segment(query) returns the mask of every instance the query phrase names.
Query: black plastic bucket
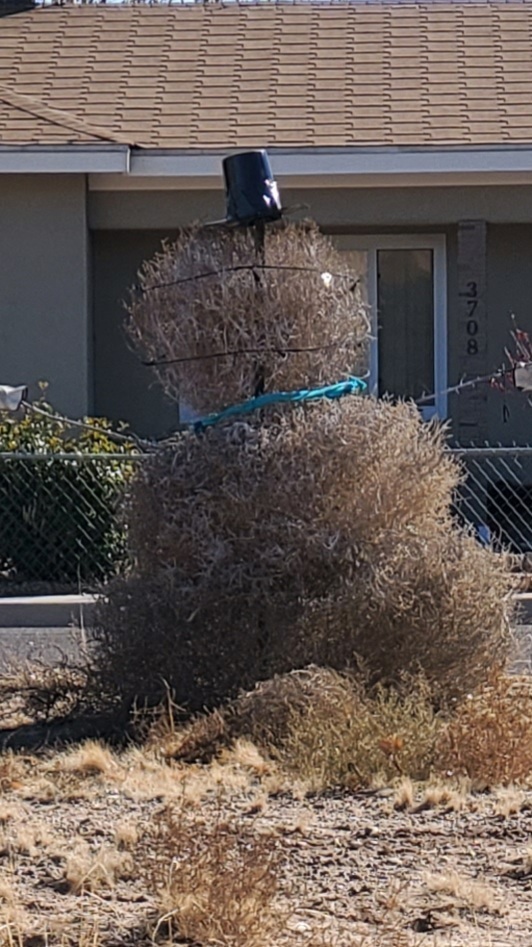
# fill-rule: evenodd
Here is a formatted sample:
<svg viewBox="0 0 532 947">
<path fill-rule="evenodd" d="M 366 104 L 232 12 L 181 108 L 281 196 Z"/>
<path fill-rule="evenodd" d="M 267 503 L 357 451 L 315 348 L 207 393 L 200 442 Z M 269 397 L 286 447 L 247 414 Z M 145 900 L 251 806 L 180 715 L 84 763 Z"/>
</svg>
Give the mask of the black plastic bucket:
<svg viewBox="0 0 532 947">
<path fill-rule="evenodd" d="M 226 194 L 226 214 L 228 220 L 243 224 L 252 224 L 258 220 L 269 221 L 278 220 L 282 214 L 282 207 L 278 189 L 273 176 L 268 156 L 265 149 L 230 155 L 223 160 L 223 166 Z"/>
</svg>

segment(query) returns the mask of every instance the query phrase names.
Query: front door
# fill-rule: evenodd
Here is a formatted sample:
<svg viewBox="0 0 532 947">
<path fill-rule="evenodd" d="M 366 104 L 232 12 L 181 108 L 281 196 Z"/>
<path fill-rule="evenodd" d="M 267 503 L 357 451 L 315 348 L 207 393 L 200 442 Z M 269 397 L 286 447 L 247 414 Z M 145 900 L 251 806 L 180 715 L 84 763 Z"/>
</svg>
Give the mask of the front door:
<svg viewBox="0 0 532 947">
<path fill-rule="evenodd" d="M 445 237 L 440 235 L 367 235 L 334 238 L 340 249 L 347 254 L 360 281 L 363 299 L 368 307 L 372 325 L 372 339 L 370 357 L 370 388 L 375 395 L 415 399 L 425 419 L 435 416 L 445 419 L 447 412 L 447 371 Z"/>
</svg>

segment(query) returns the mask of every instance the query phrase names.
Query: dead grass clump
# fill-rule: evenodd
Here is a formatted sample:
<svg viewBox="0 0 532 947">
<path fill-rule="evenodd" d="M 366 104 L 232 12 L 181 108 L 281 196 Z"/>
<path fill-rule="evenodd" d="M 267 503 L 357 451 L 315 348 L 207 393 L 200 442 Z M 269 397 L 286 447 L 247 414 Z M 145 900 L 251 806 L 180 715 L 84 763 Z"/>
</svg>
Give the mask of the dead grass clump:
<svg viewBox="0 0 532 947">
<path fill-rule="evenodd" d="M 244 738 L 263 748 L 282 746 L 292 730 L 295 715 L 304 715 L 313 707 L 327 715 L 347 694 L 351 696 L 353 684 L 350 679 L 328 668 L 309 666 L 259 683 L 251 690 L 241 694 L 224 708 L 221 714 L 225 727 L 224 732 L 224 743 Z"/>
<path fill-rule="evenodd" d="M 318 706 L 326 715 L 348 691 L 351 695 L 351 685 L 345 677 L 330 669 L 311 666 L 257 683 L 250 691 L 244 691 L 235 699 L 211 712 L 200 714 L 180 726 L 165 727 L 163 720 L 167 710 L 167 703 L 163 709 L 163 718 L 156 723 L 149 738 L 166 756 L 184 762 L 210 762 L 214 759 L 249 757 L 250 747 L 252 759 L 259 759 L 259 767 L 266 765 L 259 750 L 282 745 L 291 731 L 295 715 L 306 713 L 311 706 Z"/>
<path fill-rule="evenodd" d="M 441 724 L 433 708 L 430 694 L 422 679 L 399 691 L 378 685 L 369 691 L 338 675 L 335 702 L 317 700 L 293 712 L 286 738 L 270 750 L 287 770 L 314 790 L 338 787 L 355 788 L 370 786 L 380 779 L 388 782 L 399 777 L 419 780 L 428 778 L 432 767 L 435 746 Z"/>
<path fill-rule="evenodd" d="M 399 689 L 367 686 L 361 676 L 357 678 L 328 669 L 309 667 L 261 683 L 213 714 L 198 717 L 175 732 L 171 743 L 164 744 L 166 754 L 178 759 L 209 761 L 218 756 L 220 761 L 243 767 L 261 778 L 272 772 L 272 761 L 293 779 L 315 790 L 339 786 L 350 788 L 369 785 L 379 777 L 387 781 L 399 777 L 426 778 L 431 768 L 435 744 L 442 724 L 434 709 L 430 690 L 422 678 L 404 680 Z M 213 716 L 215 727 L 208 722 Z"/>
<path fill-rule="evenodd" d="M 447 901 L 446 907 L 453 907 L 458 910 L 468 910 L 474 913 L 482 912 L 489 913 L 501 913 L 503 905 L 497 891 L 490 885 L 477 879 L 468 878 L 455 872 L 450 872 L 437 875 L 428 876 L 427 885 L 431 893 L 444 895 Z"/>
<path fill-rule="evenodd" d="M 460 788 L 444 783 L 434 783 L 425 787 L 419 807 L 419 811 L 426 809 L 436 808 L 441 807 L 447 811 L 460 811 L 465 808 L 467 801 L 467 793 L 464 787 Z"/>
<path fill-rule="evenodd" d="M 495 813 L 503 818 L 508 818 L 521 812 L 526 800 L 525 793 L 513 786 L 508 786 L 504 787 L 500 787 L 495 796 L 495 802 L 494 809 Z"/>
<path fill-rule="evenodd" d="M 116 825 L 114 832 L 114 836 L 116 844 L 119 850 L 124 849 L 129 849 L 135 846 L 139 839 L 139 834 L 137 825 L 131 821 L 122 821 Z"/>
<path fill-rule="evenodd" d="M 129 307 L 128 332 L 148 360 L 155 362 L 156 375 L 169 395 L 201 412 L 244 401 L 253 395 L 260 384 L 266 391 L 312 387 L 344 378 L 364 362 L 360 350 L 368 334 L 368 323 L 357 294 L 356 280 L 344 258 L 315 225 L 293 224 L 267 231 L 263 254 L 258 253 L 252 229 L 197 228 L 182 232 L 176 243 L 163 245 L 163 250 L 141 268 Z M 208 356 L 224 352 L 241 354 L 212 358 Z"/>
<path fill-rule="evenodd" d="M 108 748 L 97 741 L 90 740 L 77 747 L 57 757 L 54 769 L 58 772 L 74 774 L 80 776 L 93 776 L 97 775 L 116 776 L 119 768 L 116 758 Z"/>
<path fill-rule="evenodd" d="M 245 422 L 221 425 L 200 436 L 189 433 L 139 467 L 129 507 L 129 533 L 137 574 L 110 585 L 107 600 L 97 608 L 94 630 L 99 689 L 130 701 L 139 696 L 155 703 L 163 699 L 167 681 L 178 704 L 193 711 L 215 706 L 261 680 L 314 663 L 340 670 L 354 666 L 358 654 L 366 662 L 373 680 L 394 680 L 398 673 L 423 671 L 443 692 L 460 695 L 474 687 L 494 661 L 504 659 L 508 646 L 508 577 L 501 559 L 452 524 L 448 508 L 461 471 L 444 451 L 442 432 L 421 422 L 415 407 L 352 397 L 337 403 L 323 403 L 282 411 L 269 409 Z"/>
<path fill-rule="evenodd" d="M 245 769 L 251 774 L 259 778 L 270 775 L 274 768 L 271 760 L 266 757 L 254 743 L 247 739 L 240 738 L 229 748 L 222 750 L 219 758 L 220 764 Z"/>
<path fill-rule="evenodd" d="M 164 723 L 167 713 L 166 704 L 161 710 L 161 715 L 149 732 L 148 743 L 158 748 L 166 758 L 178 759 L 183 762 L 208 762 L 214 758 L 224 746 L 228 746 L 233 740 L 224 713 L 218 709 L 205 714 L 198 714 L 186 723 L 179 726 L 166 727 Z"/>
<path fill-rule="evenodd" d="M 528 784 L 532 775 L 532 688 L 530 679 L 509 676 L 500 671 L 494 671 L 488 681 L 466 697 L 458 706 L 441 735 L 438 750 L 438 765 L 441 770 L 451 775 L 466 775 L 475 787 L 508 786 L 514 784 Z"/>
<path fill-rule="evenodd" d="M 104 889 L 113 890 L 120 879 L 131 877 L 135 868 L 132 856 L 127 852 L 121 851 L 110 845 L 103 846 L 96 851 L 92 851 L 88 845 L 79 843 L 76 848 L 68 854 L 65 867 L 65 878 L 72 892 L 79 894 L 90 892 L 94 893 Z"/>
<path fill-rule="evenodd" d="M 0 756 L 0 792 L 5 793 L 14 790 L 20 789 L 24 783 L 28 767 L 27 759 L 15 754 L 10 750 L 6 750 Z"/>
<path fill-rule="evenodd" d="M 414 807 L 415 799 L 415 787 L 410 777 L 404 777 L 399 783 L 396 789 L 393 805 L 396 810 L 400 811 L 412 809 Z"/>
<path fill-rule="evenodd" d="M 228 821 L 220 815 L 206 821 L 179 807 L 170 807 L 156 814 L 135 855 L 139 872 L 149 890 L 155 891 L 160 906 L 153 933 L 154 940 L 160 934 L 192 943 L 215 943 L 223 947 L 262 947 L 266 943 L 272 943 L 285 930 L 286 914 L 280 907 L 279 900 L 282 857 L 278 845 L 272 837 L 256 834 L 253 830 Z"/>
</svg>

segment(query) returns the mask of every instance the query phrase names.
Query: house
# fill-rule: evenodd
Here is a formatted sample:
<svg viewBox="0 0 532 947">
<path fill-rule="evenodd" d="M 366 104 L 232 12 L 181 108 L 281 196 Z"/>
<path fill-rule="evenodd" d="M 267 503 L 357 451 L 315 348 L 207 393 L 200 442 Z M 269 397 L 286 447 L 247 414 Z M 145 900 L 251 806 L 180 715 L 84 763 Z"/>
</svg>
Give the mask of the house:
<svg viewBox="0 0 532 947">
<path fill-rule="evenodd" d="M 53 404 L 74 417 L 87 413 L 128 420 L 140 434 L 157 434 L 175 427 L 178 410 L 159 393 L 150 371 L 129 348 L 123 330 L 123 301 L 141 263 L 190 221 L 218 219 L 225 214 L 220 161 L 229 152 L 267 146 L 285 206 L 303 205 L 351 258 L 361 277 L 376 323 L 370 363 L 372 388 L 405 396 L 435 392 L 422 412 L 450 419 L 452 434 L 458 443 L 529 443 L 530 419 L 525 395 L 502 396 L 485 385 L 448 396 L 445 390 L 462 378 L 487 374 L 502 364 L 513 312 L 524 329 L 532 327 L 532 4 L 526 0 L 462 0 L 457 2 L 393 0 L 159 5 L 46 5 L 27 10 L 28 1 L 9 0 L 0 19 L 0 380 L 14 384 L 48 380 Z"/>
</svg>

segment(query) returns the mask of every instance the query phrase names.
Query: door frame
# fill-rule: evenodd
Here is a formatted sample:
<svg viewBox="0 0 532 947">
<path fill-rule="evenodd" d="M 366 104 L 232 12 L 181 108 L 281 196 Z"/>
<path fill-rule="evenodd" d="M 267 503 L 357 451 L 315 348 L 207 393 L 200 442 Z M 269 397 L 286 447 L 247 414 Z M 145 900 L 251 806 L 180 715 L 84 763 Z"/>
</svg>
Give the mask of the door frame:
<svg viewBox="0 0 532 947">
<path fill-rule="evenodd" d="M 421 412 L 426 419 L 436 416 L 442 420 L 448 415 L 447 381 L 447 273 L 446 238 L 444 234 L 373 234 L 353 234 L 333 237 L 335 243 L 340 251 L 358 250 L 368 252 L 367 290 L 372 333 L 370 346 L 369 389 L 373 395 L 378 396 L 378 308 L 377 251 L 389 249 L 429 249 L 433 251 L 433 300 L 434 322 L 434 405 L 421 407 Z"/>
</svg>

